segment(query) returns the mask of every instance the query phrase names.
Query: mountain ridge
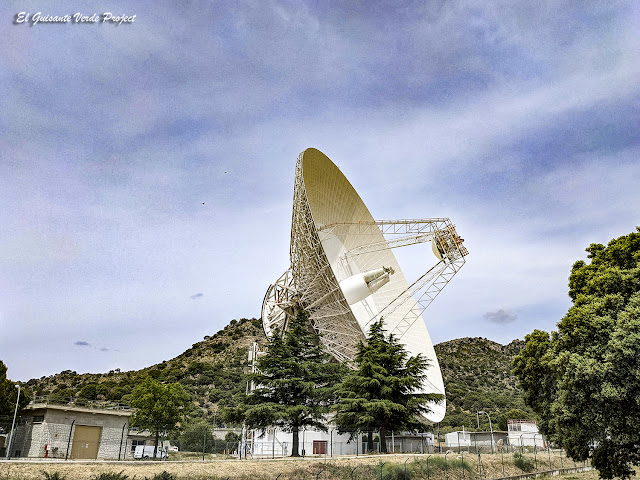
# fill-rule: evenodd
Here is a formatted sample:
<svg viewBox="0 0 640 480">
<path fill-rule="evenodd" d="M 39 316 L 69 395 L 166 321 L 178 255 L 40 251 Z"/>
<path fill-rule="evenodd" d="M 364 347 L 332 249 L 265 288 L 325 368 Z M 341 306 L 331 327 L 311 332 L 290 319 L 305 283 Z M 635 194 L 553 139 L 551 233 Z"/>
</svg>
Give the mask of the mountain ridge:
<svg viewBox="0 0 640 480">
<path fill-rule="evenodd" d="M 20 383 L 34 395 L 54 395 L 66 397 L 78 397 L 126 403 L 135 385 L 144 377 L 150 376 L 164 382 L 180 382 L 191 395 L 194 405 L 193 420 L 208 419 L 214 415 L 218 408 L 232 403 L 234 395 L 245 390 L 244 370 L 248 362 L 247 357 L 248 349 L 255 342 L 263 344 L 266 340 L 260 320 L 255 318 L 243 318 L 233 320 L 221 330 L 195 343 L 178 356 L 141 369 L 122 372 L 118 368 L 107 373 L 88 373 L 82 374 L 69 370 Z M 443 375 L 447 397 L 447 414 L 440 428 L 473 427 L 477 421 L 475 411 L 484 410 L 500 415 L 511 409 L 526 409 L 521 392 L 511 371 L 511 361 L 524 345 L 522 340 L 515 340 L 505 345 L 480 337 L 466 337 L 442 342 L 434 346 Z"/>
</svg>

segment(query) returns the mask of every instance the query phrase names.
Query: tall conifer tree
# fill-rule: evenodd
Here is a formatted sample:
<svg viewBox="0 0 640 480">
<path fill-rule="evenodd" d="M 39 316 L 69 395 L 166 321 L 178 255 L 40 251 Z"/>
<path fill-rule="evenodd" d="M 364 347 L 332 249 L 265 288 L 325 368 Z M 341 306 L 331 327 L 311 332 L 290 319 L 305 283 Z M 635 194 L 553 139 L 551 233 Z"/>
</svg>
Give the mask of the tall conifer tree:
<svg viewBox="0 0 640 480">
<path fill-rule="evenodd" d="M 409 357 L 407 351 L 394 335 L 385 336 L 382 319 L 371 325 L 367 341 L 359 343 L 354 369 L 336 389 L 341 398 L 334 421 L 342 432 L 375 429 L 379 431 L 382 453 L 387 452 L 385 436 L 392 431 L 415 430 L 422 426 L 421 416 L 429 411 L 427 401 L 439 401 L 443 396 L 436 394 L 421 394 L 415 393 L 425 379 L 428 360 L 420 355 Z"/>
<path fill-rule="evenodd" d="M 326 422 L 323 415 L 329 411 L 329 406 L 335 401 L 333 397 L 333 386 L 341 378 L 344 367 L 332 360 L 329 354 L 324 351 L 317 333 L 311 328 L 307 313 L 300 309 L 291 320 L 283 336 L 277 332 L 271 336 L 264 356 L 260 357 L 257 362 L 257 372 L 248 376 L 255 387 L 249 395 L 243 396 L 238 407 L 225 410 L 224 414 L 227 421 L 243 421 L 248 428 L 264 431 L 269 427 L 274 426 L 293 434 L 291 457 L 299 456 L 299 431 L 306 426 L 326 431 Z"/>
</svg>

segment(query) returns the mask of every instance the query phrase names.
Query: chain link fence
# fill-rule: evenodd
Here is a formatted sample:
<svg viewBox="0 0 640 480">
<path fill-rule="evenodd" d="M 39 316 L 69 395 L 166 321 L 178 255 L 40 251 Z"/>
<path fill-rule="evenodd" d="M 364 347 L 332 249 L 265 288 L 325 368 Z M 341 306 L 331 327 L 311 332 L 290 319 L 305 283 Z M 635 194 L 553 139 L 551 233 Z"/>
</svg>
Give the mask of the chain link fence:
<svg viewBox="0 0 640 480">
<path fill-rule="evenodd" d="M 0 417 L 0 458 L 81 459 L 126 460 L 140 460 L 153 457 L 153 436 L 148 432 L 129 430 L 127 420 L 115 425 L 80 425 L 73 421 L 69 423 L 46 422 L 36 416 L 17 417 L 12 433 L 13 417 Z M 516 459 L 526 465 L 530 463 L 533 470 L 572 466 L 561 450 L 553 450 L 531 446 L 505 445 L 495 449 L 492 456 L 490 446 L 475 448 L 468 446 L 447 447 L 438 443 L 432 433 L 393 435 L 386 438 L 387 453 L 436 455 L 473 462 L 478 470 L 482 469 L 481 458 L 499 458 L 503 465 L 512 463 Z M 219 436 L 225 434 L 209 426 L 202 438 L 202 444 L 191 443 L 190 452 L 178 451 L 161 435 L 157 458 L 176 460 L 210 460 L 229 457 L 253 459 L 265 459 L 291 456 L 293 445 L 291 433 L 270 429 L 262 437 L 256 432 L 246 431 L 242 434 L 233 434 L 234 441 L 227 441 Z M 334 428 L 325 433 L 301 430 L 299 437 L 299 451 L 300 456 L 327 458 L 381 453 L 380 439 L 377 432 L 372 432 L 370 443 L 368 432 L 339 432 Z M 10 442 L 11 448 L 7 451 Z"/>
<path fill-rule="evenodd" d="M 371 432 L 372 441 L 368 441 L 369 432 L 364 431 L 350 432 L 339 431 L 334 428 L 323 434 L 315 431 L 300 430 L 298 441 L 298 453 L 302 456 L 317 456 L 328 457 L 349 455 L 354 456 L 381 453 L 383 449 L 377 432 Z M 249 432 L 244 441 L 243 455 L 249 458 L 271 458 L 291 456 L 293 447 L 293 439 L 291 433 L 270 430 L 260 437 L 257 433 Z M 419 433 L 417 434 L 396 434 L 386 437 L 386 452 L 399 454 L 404 453 L 411 454 L 434 453 L 436 449 L 433 434 L 429 433 Z"/>
<path fill-rule="evenodd" d="M 129 429 L 128 420 L 123 420 L 118 424 L 104 422 L 100 425 L 81 425 L 74 420 L 67 423 L 48 422 L 37 416 L 17 417 L 12 437 L 11 432 L 12 417 L 0 417 L 0 457 L 19 458 L 85 459 L 125 460 L 153 457 L 152 447 L 155 439 L 151 434 Z M 221 434 L 210 426 L 199 444 L 191 442 L 189 452 L 177 451 L 177 447 L 172 447 L 164 436 L 159 438 L 161 448 L 157 458 L 184 459 L 201 457 L 232 456 L 247 458 L 267 458 L 286 457 L 292 454 L 293 442 L 291 433 L 269 430 L 261 437 L 258 432 L 245 431 L 245 435 L 237 434 L 233 440 L 217 437 Z M 373 442 L 367 442 L 368 432 L 338 432 L 335 428 L 326 433 L 300 430 L 298 453 L 302 456 L 321 456 L 326 457 L 380 453 L 382 449 L 378 433 L 372 432 Z M 438 449 L 434 445 L 433 435 L 425 433 L 417 435 L 395 435 L 387 438 L 387 452 L 392 453 L 432 453 Z M 7 453 L 9 442 L 12 446 Z"/>
</svg>

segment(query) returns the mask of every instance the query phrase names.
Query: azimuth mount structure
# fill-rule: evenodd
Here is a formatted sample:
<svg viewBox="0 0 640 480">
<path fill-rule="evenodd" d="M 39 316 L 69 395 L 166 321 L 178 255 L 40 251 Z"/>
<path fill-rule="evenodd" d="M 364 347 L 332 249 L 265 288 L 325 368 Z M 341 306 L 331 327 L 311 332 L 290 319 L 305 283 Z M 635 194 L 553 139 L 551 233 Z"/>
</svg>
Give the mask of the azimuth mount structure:
<svg viewBox="0 0 640 480">
<path fill-rule="evenodd" d="M 375 220 L 353 187 L 334 163 L 319 150 L 309 148 L 299 155 L 296 163 L 290 253 L 290 267 L 268 289 L 264 298 L 261 315 L 266 336 L 286 330 L 288 316 L 298 307 L 309 312 L 311 324 L 329 353 L 339 361 L 351 361 L 355 357 L 358 341 L 365 341 L 369 325 L 383 317 L 386 331 L 395 335 L 411 355 L 421 354 L 431 362 L 421 392 L 445 394 L 443 380 L 432 343 L 422 316 L 424 311 L 465 263 L 466 250 L 453 225 L 448 218 L 400 220 Z M 435 264 L 411 284 L 407 282 L 391 249 L 421 243 L 429 244 L 435 256 Z M 428 420 L 439 423 L 444 417 L 447 405 L 443 402 L 429 404 Z"/>
</svg>

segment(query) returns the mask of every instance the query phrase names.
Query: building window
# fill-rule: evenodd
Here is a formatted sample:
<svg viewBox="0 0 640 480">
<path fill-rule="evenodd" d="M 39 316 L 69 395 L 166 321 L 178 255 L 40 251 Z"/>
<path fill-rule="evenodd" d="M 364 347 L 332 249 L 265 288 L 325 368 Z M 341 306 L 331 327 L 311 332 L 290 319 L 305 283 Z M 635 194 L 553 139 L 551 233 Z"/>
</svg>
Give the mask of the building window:
<svg viewBox="0 0 640 480">
<path fill-rule="evenodd" d="M 43 423 L 44 419 L 44 415 L 34 415 L 32 421 L 33 424 L 39 423 Z"/>
<path fill-rule="evenodd" d="M 131 452 L 135 452 L 136 447 L 140 445 L 144 446 L 145 444 L 145 440 L 132 440 L 131 448 Z"/>
</svg>

